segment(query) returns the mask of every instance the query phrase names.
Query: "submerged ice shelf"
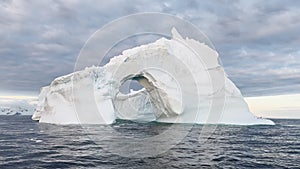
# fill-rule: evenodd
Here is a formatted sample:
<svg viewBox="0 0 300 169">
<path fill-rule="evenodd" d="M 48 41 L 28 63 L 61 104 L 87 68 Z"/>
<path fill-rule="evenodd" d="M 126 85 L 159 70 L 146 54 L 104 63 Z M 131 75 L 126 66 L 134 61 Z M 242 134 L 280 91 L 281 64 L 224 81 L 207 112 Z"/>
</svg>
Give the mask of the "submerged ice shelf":
<svg viewBox="0 0 300 169">
<path fill-rule="evenodd" d="M 123 51 L 122 54 L 111 59 L 109 63 L 101 67 L 92 66 L 80 71 L 64 76 L 56 78 L 50 85 L 42 88 L 40 93 L 36 111 L 31 118 L 40 122 L 60 124 L 111 124 L 117 119 L 124 119 L 142 121 L 153 121 L 173 123 L 207 123 L 230 124 L 244 125 L 263 124 L 274 124 L 272 121 L 255 117 L 250 111 L 239 90 L 227 76 L 218 61 L 218 53 L 206 45 L 195 40 L 187 38 L 182 38 L 180 34 L 173 28 L 171 39 L 162 38 L 152 43 Z M 131 79 L 137 81 L 145 88 L 126 94 L 121 93 L 119 89 L 124 82 Z"/>
</svg>

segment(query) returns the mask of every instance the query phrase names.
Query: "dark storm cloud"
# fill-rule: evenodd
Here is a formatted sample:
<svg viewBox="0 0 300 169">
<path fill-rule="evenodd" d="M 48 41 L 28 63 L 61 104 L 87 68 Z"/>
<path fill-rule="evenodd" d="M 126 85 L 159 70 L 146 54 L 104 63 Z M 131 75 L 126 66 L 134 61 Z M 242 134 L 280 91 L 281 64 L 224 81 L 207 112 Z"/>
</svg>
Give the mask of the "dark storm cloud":
<svg viewBox="0 0 300 169">
<path fill-rule="evenodd" d="M 26 1 L 17 1 L 1 0 L 0 5 L 0 60 L 0 91 L 33 91 L 37 93 L 40 87 L 48 84 L 56 77 L 72 72 L 78 53 L 90 35 L 105 24 L 122 16 L 139 12 L 162 12 L 171 14 L 190 21 L 201 29 L 211 39 L 219 53 L 226 71 L 229 76 L 237 85 L 245 95 L 264 95 L 300 92 L 300 44 L 300 1 L 294 1 L 192 1 L 129 1 L 122 0 L 114 1 L 70 1 L 66 0 L 40 1 L 36 0 Z"/>
</svg>

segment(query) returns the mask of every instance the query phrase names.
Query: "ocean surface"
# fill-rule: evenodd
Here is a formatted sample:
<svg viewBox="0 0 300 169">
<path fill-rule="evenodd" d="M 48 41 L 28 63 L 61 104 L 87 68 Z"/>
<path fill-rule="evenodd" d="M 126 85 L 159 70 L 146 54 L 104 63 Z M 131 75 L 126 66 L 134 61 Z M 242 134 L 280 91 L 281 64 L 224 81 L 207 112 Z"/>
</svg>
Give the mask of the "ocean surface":
<svg viewBox="0 0 300 169">
<path fill-rule="evenodd" d="M 112 130 L 117 133 L 131 137 L 146 138 L 161 134 L 171 129 L 177 132 L 186 131 L 186 125 L 177 125 L 172 128 L 172 124 L 148 123 L 140 123 L 122 120 L 112 125 L 107 126 L 99 125 L 89 126 L 88 128 L 78 125 L 69 125 L 63 126 L 47 124 L 41 124 L 31 120 L 31 116 L 0 116 L 0 169 L 13 168 L 82 168 L 152 168 L 156 169 L 161 168 L 203 168 L 300 168 L 300 120 L 290 120 L 272 119 L 277 124 L 274 126 L 260 125 L 254 126 L 215 125 L 205 126 L 214 131 L 209 135 L 203 136 L 205 139 L 198 140 L 204 126 L 202 125 L 195 125 L 189 126 L 189 132 L 175 145 L 165 151 L 153 156 L 143 157 L 131 156 L 131 149 L 126 156 L 118 154 L 118 150 L 126 151 L 126 146 L 120 145 L 123 141 L 114 137 L 107 137 Z M 158 144 L 165 145 L 172 142 L 172 137 Z M 109 148 L 116 146 L 116 151 L 111 152 Z M 142 149 L 141 144 L 137 144 L 136 149 Z M 150 142 L 145 141 L 143 145 L 152 144 Z M 106 138 L 102 140 L 95 140 L 95 138 Z"/>
</svg>

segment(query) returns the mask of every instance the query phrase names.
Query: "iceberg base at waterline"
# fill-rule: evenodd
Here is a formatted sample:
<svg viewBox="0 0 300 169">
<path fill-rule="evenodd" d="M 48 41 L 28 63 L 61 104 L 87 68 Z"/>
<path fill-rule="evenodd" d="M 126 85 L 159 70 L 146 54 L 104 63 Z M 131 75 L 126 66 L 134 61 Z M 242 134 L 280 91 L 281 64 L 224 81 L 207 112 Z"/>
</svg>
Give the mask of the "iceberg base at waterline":
<svg viewBox="0 0 300 169">
<path fill-rule="evenodd" d="M 180 34 L 173 28 L 171 39 L 162 38 L 154 42 L 123 51 L 121 55 L 113 57 L 105 66 L 92 66 L 65 76 L 56 78 L 50 85 L 42 88 L 40 94 L 36 110 L 31 119 L 44 123 L 65 124 L 112 124 L 117 119 L 123 119 L 139 121 L 153 121 L 171 123 L 225 124 L 248 125 L 264 124 L 269 125 L 274 125 L 272 121 L 255 117 L 249 110 L 247 105 L 240 91 L 228 77 L 221 66 L 218 61 L 218 53 L 205 44 L 189 38 L 182 38 Z M 125 94 L 120 92 L 120 88 L 127 80 L 134 80 L 139 82 L 143 87 L 142 89 Z"/>
</svg>

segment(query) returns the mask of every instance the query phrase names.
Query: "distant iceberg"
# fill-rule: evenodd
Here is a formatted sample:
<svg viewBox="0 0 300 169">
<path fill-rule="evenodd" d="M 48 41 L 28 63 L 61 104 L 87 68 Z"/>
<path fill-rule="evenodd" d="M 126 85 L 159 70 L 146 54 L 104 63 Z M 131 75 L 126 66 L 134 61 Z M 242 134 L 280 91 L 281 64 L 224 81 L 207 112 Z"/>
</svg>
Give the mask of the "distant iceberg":
<svg viewBox="0 0 300 169">
<path fill-rule="evenodd" d="M 182 38 L 180 34 L 174 29 L 172 29 L 172 39 L 162 38 L 152 43 L 123 51 L 121 55 L 113 57 L 110 62 L 102 67 L 92 66 L 65 76 L 56 78 L 50 85 L 42 88 L 40 94 L 36 110 L 32 117 L 33 120 L 37 120 L 44 123 L 65 124 L 112 124 L 117 119 L 125 119 L 139 121 L 153 121 L 171 123 L 226 124 L 249 125 L 261 124 L 274 125 L 272 121 L 255 117 L 250 111 L 239 90 L 227 76 L 218 61 L 218 53 L 205 44 L 189 38 Z M 131 92 L 127 94 L 121 93 L 119 89 L 124 82 L 131 79 L 138 81 L 144 88 L 140 90 Z"/>
<path fill-rule="evenodd" d="M 36 103 L 36 99 L 30 98 L 32 99 L 24 99 L 6 98 L 0 98 L 0 115 L 32 115 L 35 111 Z"/>
</svg>

